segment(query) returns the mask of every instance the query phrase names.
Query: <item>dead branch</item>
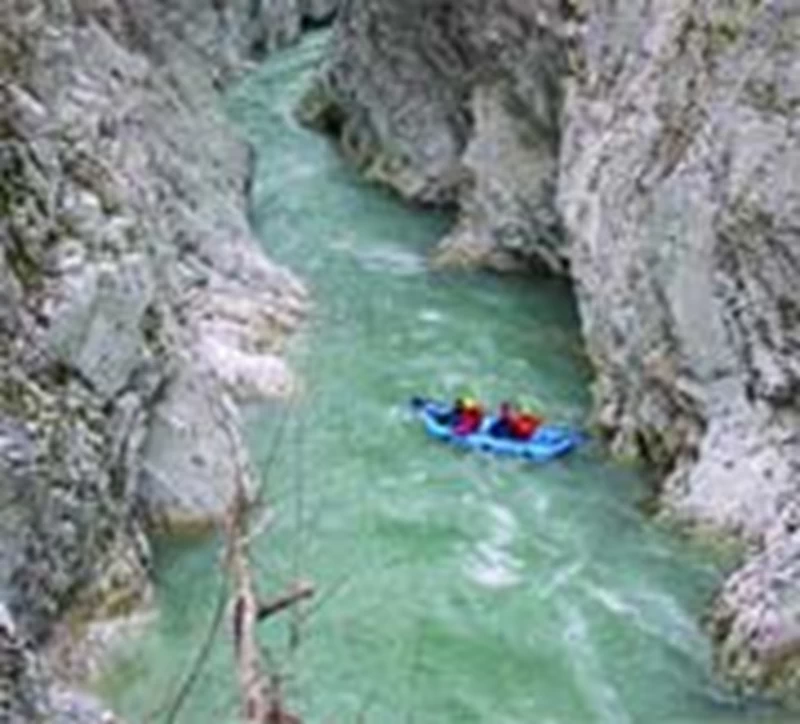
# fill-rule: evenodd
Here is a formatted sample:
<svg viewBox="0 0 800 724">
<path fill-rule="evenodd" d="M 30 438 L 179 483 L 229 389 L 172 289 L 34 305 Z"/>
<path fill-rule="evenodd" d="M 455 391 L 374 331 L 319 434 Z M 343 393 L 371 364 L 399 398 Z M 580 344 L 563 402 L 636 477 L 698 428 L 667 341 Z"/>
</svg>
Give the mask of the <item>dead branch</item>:
<svg viewBox="0 0 800 724">
<path fill-rule="evenodd" d="M 237 459 L 235 475 L 235 486 L 225 517 L 226 565 L 231 584 L 233 601 L 233 619 L 232 623 L 235 660 L 244 721 L 253 724 L 301 724 L 300 719 L 284 709 L 280 688 L 280 677 L 267 675 L 256 631 L 258 621 L 289 607 L 310 596 L 313 590 L 309 584 L 298 585 L 294 589 L 266 604 L 260 604 L 248 557 L 248 546 L 250 539 L 248 532 L 248 504 L 245 480 L 245 464 Z M 229 428 L 229 418 L 225 418 L 224 424 L 234 450 L 238 449 L 236 436 Z"/>
</svg>

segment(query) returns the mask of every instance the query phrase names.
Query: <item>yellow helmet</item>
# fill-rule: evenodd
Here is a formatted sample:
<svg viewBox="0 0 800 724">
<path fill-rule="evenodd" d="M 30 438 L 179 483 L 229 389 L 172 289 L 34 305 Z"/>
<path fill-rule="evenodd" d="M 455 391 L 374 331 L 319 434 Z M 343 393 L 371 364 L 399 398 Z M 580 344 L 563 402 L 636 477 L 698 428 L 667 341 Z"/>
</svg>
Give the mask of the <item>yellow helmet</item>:
<svg viewBox="0 0 800 724">
<path fill-rule="evenodd" d="M 474 409 L 478 407 L 478 404 L 476 400 L 470 397 L 464 397 L 462 403 L 464 408 L 469 409 Z"/>
</svg>

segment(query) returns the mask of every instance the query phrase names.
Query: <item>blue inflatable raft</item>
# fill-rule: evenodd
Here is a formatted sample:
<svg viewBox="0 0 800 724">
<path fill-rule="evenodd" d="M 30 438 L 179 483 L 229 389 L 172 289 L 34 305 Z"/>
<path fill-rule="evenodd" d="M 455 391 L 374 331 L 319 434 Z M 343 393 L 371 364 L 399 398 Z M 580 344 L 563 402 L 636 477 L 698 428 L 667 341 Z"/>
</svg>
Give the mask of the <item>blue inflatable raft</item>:
<svg viewBox="0 0 800 724">
<path fill-rule="evenodd" d="M 485 416 L 479 429 L 474 433 L 464 436 L 455 434 L 450 424 L 452 409 L 451 405 L 421 398 L 413 398 L 410 404 L 422 421 L 428 434 L 432 437 L 462 448 L 476 450 L 501 455 L 519 457 L 534 462 L 544 462 L 566 454 L 585 441 L 586 437 L 584 433 L 568 427 L 545 424 L 539 427 L 531 438 L 523 441 L 505 437 L 494 436 L 490 432 L 497 418 L 490 415 Z"/>
</svg>

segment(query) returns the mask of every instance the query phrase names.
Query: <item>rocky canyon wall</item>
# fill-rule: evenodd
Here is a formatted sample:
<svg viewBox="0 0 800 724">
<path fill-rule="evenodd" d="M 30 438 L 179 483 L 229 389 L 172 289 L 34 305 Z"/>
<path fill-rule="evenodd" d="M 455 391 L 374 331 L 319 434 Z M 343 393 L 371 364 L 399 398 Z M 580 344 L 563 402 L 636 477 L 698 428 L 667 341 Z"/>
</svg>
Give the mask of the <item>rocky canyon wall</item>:
<svg viewBox="0 0 800 724">
<path fill-rule="evenodd" d="M 709 623 L 720 670 L 745 689 L 767 689 L 792 700 L 800 691 L 800 318 L 800 4 L 786 0 L 677 0 L 451 1 L 350 0 L 342 8 L 328 65 L 298 110 L 304 120 L 337 135 L 344 150 L 372 178 L 392 186 L 410 200 L 457 207 L 458 221 L 435 255 L 441 261 L 513 268 L 533 265 L 570 273 L 575 285 L 587 347 L 596 371 L 596 419 L 616 452 L 644 458 L 661 471 L 660 514 L 698 531 L 731 534 L 749 545 L 749 562 L 731 577 L 713 605 Z"/>
<path fill-rule="evenodd" d="M 339 13 L 331 55 L 325 72 L 306 96 L 299 111 L 303 121 L 337 134 L 346 153 L 362 168 L 366 176 L 391 186 L 407 199 L 425 204 L 452 205 L 458 209 L 458 221 L 437 254 L 441 263 L 468 265 L 478 263 L 501 269 L 517 269 L 538 266 L 561 271 L 565 266 L 563 235 L 554 207 L 562 78 L 567 56 L 558 36 L 558 2 L 551 1 L 534 4 L 523 0 L 483 1 L 413 0 L 405 3 L 380 0 L 345 2 Z"/>
<path fill-rule="evenodd" d="M 559 179 L 559 207 L 571 240 L 570 256 L 588 348 L 597 372 L 596 401 L 599 422 L 609 431 L 613 448 L 643 456 L 661 468 L 665 477 L 661 497 L 663 514 L 696 529 L 730 532 L 762 553 L 728 582 L 712 611 L 711 624 L 719 667 L 746 688 L 768 688 L 796 697 L 800 584 L 796 565 L 800 462 L 800 131 L 800 6 L 790 2 L 694 2 L 590 3 L 582 9 L 582 30 L 567 87 Z"/>
<path fill-rule="evenodd" d="M 148 0 L 7 0 L 0 7 L 0 721 L 95 721 L 100 713 L 73 698 L 59 710 L 59 696 L 47 697 L 30 646 L 47 638 L 53 623 L 78 600 L 119 614 L 145 595 L 148 558 L 145 521 L 203 526 L 222 515 L 238 461 L 247 466 L 235 402 L 289 393 L 293 380 L 281 357 L 281 342 L 304 315 L 307 293 L 296 279 L 263 257 L 246 221 L 246 199 L 252 163 L 248 149 L 233 136 L 221 111 L 217 90 L 255 58 L 297 37 L 305 14 L 316 21 L 328 16 L 333 3 L 296 0 L 179 2 Z"/>
</svg>

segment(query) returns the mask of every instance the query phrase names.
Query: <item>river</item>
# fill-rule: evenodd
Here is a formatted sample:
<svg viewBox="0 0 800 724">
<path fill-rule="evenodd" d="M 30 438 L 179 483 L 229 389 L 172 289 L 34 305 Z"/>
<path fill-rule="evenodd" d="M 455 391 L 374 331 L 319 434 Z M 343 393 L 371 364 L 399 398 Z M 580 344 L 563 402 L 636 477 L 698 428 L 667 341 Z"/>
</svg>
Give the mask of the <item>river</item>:
<svg viewBox="0 0 800 724">
<path fill-rule="evenodd" d="M 259 152 L 251 214 L 269 255 L 307 280 L 315 299 L 311 321 L 292 344 L 291 359 L 306 382 L 301 401 L 251 413 L 249 438 L 277 519 L 255 543 L 260 588 L 273 594 L 298 575 L 314 580 L 318 597 L 304 609 L 263 625 L 272 660 L 293 707 L 313 723 L 512 724 L 692 724 L 696 722 L 783 721 L 775 711 L 744 709 L 712 680 L 708 644 L 696 623 L 722 572 L 715 563 L 642 517 L 634 504 L 646 491 L 638 473 L 610 461 L 600 446 L 591 444 L 569 458 L 542 466 L 463 453 L 431 441 L 409 415 L 406 400 L 416 393 L 449 398 L 465 390 L 491 403 L 522 397 L 557 422 L 581 422 L 588 413 L 590 372 L 582 355 L 576 314 L 568 288 L 558 281 L 430 271 L 425 254 L 447 226 L 446 218 L 406 207 L 384 192 L 361 182 L 328 141 L 297 126 L 291 112 L 321 57 L 326 35 L 314 35 L 300 46 L 275 56 L 228 95 L 229 112 Z M 219 548 L 212 540 L 202 545 L 161 545 L 157 551 L 159 617 L 143 637 L 128 647 L 99 688 L 131 722 L 164 719 L 164 707 L 204 643 L 219 593 Z M 194 724 L 236 721 L 237 703 L 226 634 L 222 631 L 177 720 Z"/>
</svg>

